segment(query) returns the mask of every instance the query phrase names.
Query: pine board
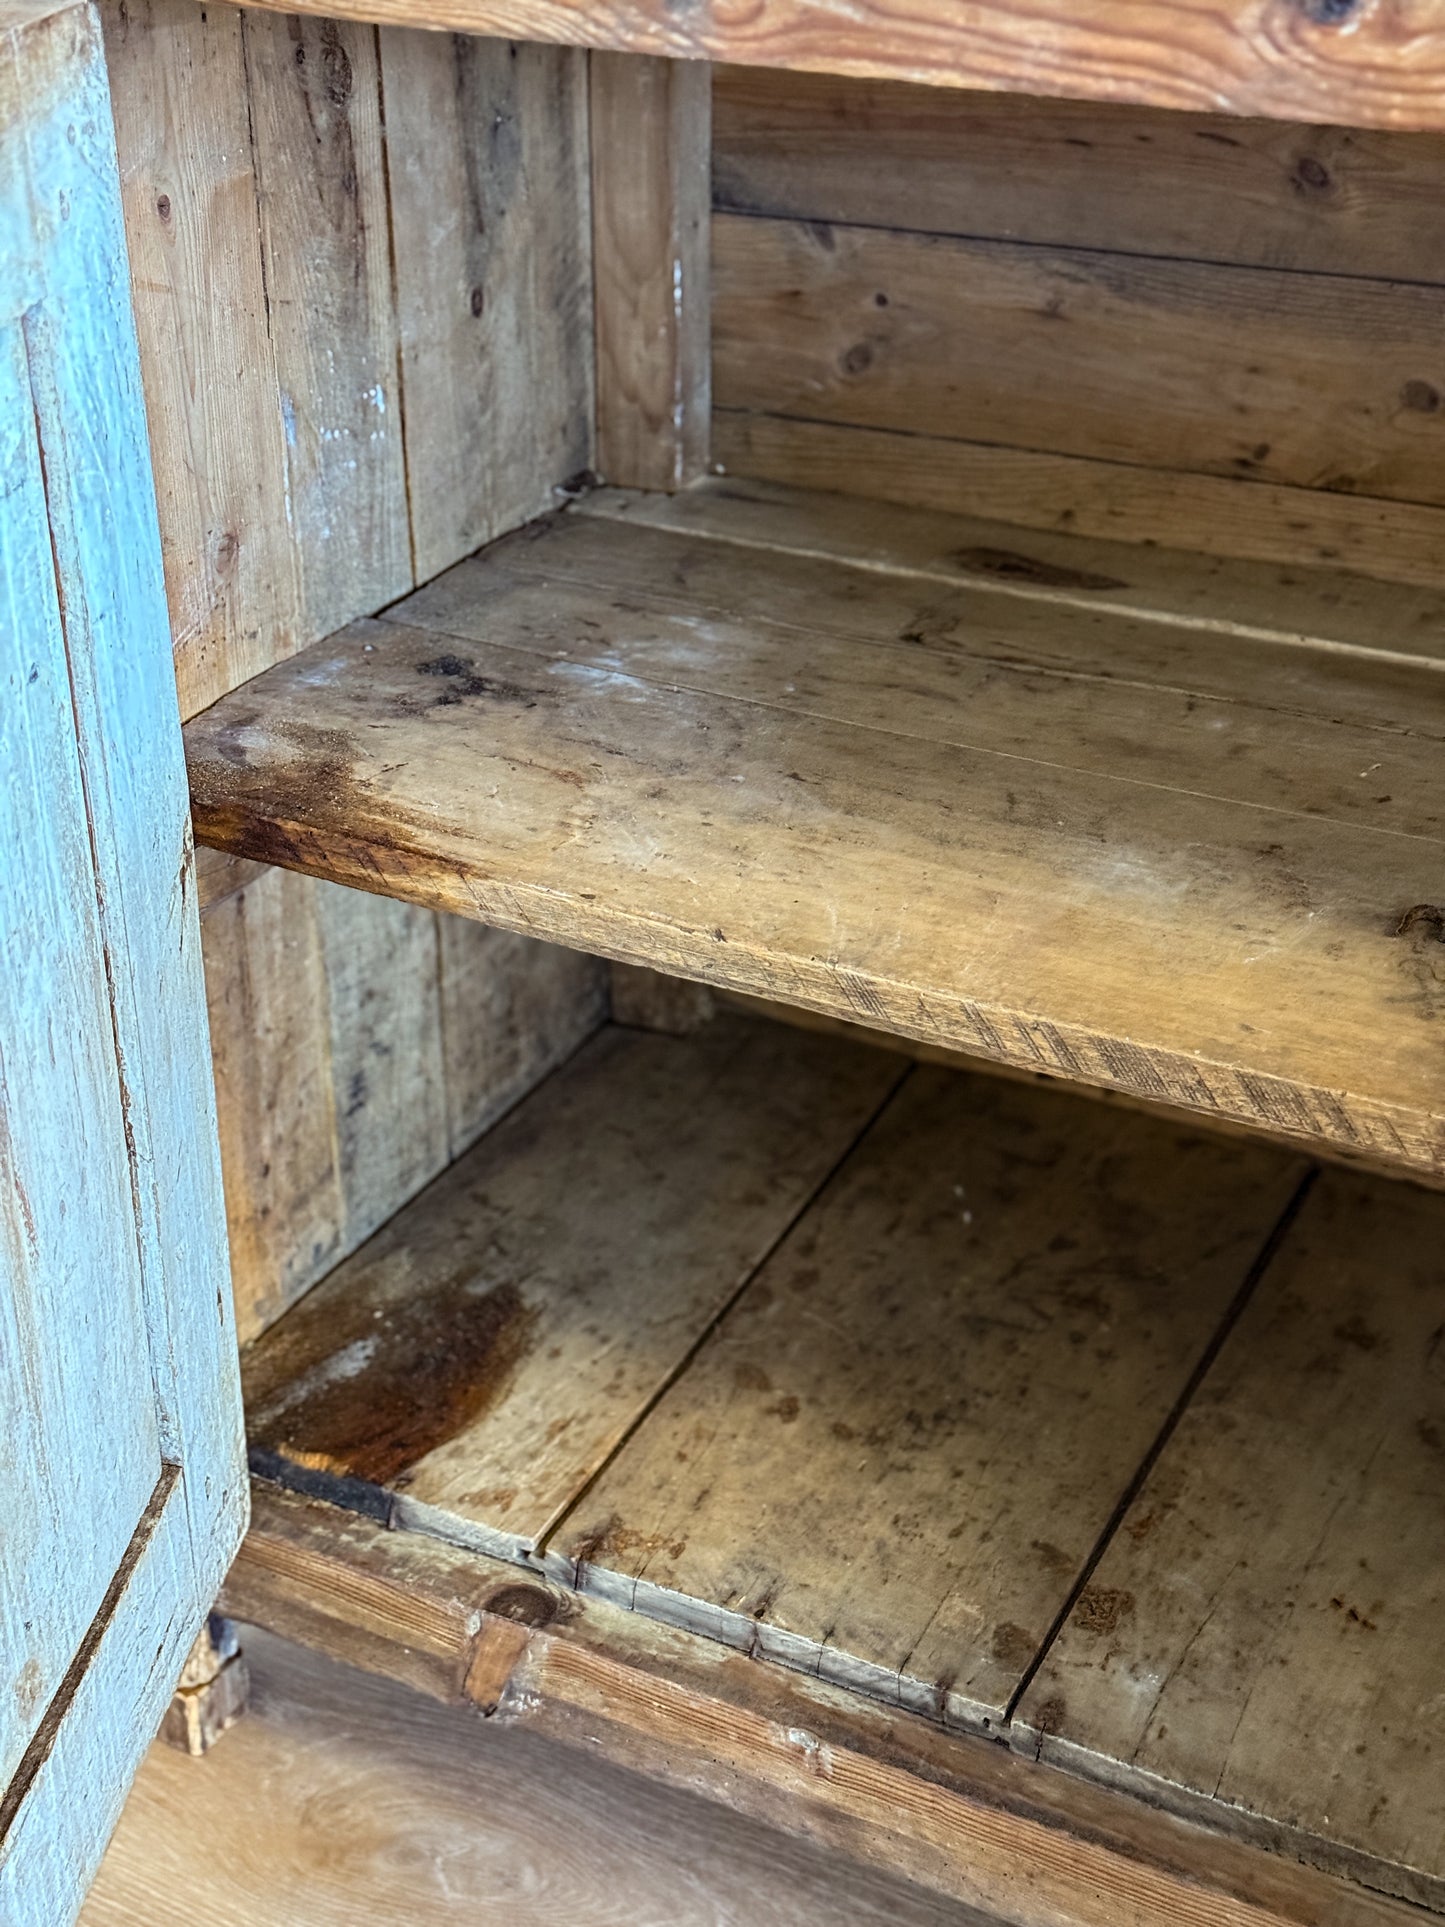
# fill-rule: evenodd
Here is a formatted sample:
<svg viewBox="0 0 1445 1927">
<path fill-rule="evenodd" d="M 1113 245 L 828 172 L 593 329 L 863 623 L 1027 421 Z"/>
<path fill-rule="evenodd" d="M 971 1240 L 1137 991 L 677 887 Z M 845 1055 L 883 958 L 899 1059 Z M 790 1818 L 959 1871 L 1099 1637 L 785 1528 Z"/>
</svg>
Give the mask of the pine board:
<svg viewBox="0 0 1445 1927">
<path fill-rule="evenodd" d="M 1445 1159 L 1437 1017 L 1445 987 L 1433 914 L 1440 878 L 1435 795 L 1444 687 L 1433 664 L 1221 636 L 1170 621 L 1129 625 L 1044 598 L 982 591 L 933 633 L 938 571 L 819 564 L 776 545 L 742 544 L 692 592 L 686 541 L 643 526 L 609 529 L 601 546 L 634 577 L 620 590 L 567 575 L 567 556 L 598 546 L 583 517 L 532 530 L 384 622 L 358 624 L 222 702 L 187 729 L 197 833 L 204 842 L 576 946 L 966 1050 L 1437 1171 Z M 730 615 L 719 573 L 741 584 Z"/>
<path fill-rule="evenodd" d="M 1084 1597 L 1021 1703 L 1016 1743 L 1185 1812 L 1207 1807 L 1216 1822 L 1437 1909 L 1445 1903 L 1445 1659 L 1438 1634 L 1445 1608 L 1439 1527 L 1445 1428 L 1445 1331 L 1440 1318 L 1441 1200 L 1335 1172 L 1325 1176 L 1113 1539 Z"/>
<path fill-rule="evenodd" d="M 399 1516 L 513 1555 L 531 1548 L 588 1481 L 826 1177 L 902 1073 L 885 1053 L 731 1019 L 686 1042 L 608 1030 L 268 1332 L 249 1352 L 244 1373 L 253 1450 L 338 1492 L 399 1492 Z"/>
<path fill-rule="evenodd" d="M 714 72 L 714 201 L 725 211 L 1249 266 L 1438 283 L 1445 274 L 1445 217 L 1439 192 L 1445 154 L 1440 138 L 1033 98 L 1026 101 L 984 93 L 723 65 Z"/>
<path fill-rule="evenodd" d="M 996 1730 L 1128 1483 L 1189 1379 L 1301 1177 L 1299 1161 L 1269 1150 L 1200 1137 L 1049 1092 L 929 1067 L 916 1070 L 863 1143 L 548 1545 L 586 1589 L 956 1725 Z"/>
<path fill-rule="evenodd" d="M 1295 273 L 841 225 L 718 214 L 713 222 L 714 394 L 718 407 L 981 442 L 1158 469 L 1246 477 L 1269 484 L 1441 505 L 1445 375 L 1438 344 L 1440 296 L 1436 288 L 1334 275 Z"/>
</svg>

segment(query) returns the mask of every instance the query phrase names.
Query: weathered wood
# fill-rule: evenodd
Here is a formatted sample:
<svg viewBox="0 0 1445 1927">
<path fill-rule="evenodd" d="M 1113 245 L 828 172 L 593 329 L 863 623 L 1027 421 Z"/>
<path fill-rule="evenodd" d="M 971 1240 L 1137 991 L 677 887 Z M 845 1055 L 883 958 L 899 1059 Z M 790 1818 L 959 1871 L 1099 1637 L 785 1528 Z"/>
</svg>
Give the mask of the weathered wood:
<svg viewBox="0 0 1445 1927">
<path fill-rule="evenodd" d="M 715 993 L 706 986 L 644 968 L 615 962 L 609 970 L 610 1015 L 617 1024 L 678 1035 L 689 1034 L 711 1021 L 716 1012 Z"/>
<path fill-rule="evenodd" d="M 1145 1456 L 1301 1179 L 1300 1161 L 1258 1147 L 1207 1139 L 1057 1094 L 934 1069 L 920 1069 L 549 1543 L 588 1591 L 976 1732 L 998 1730 L 1136 1467 Z"/>
<path fill-rule="evenodd" d="M 234 1624 L 212 1614 L 193 1645 L 161 1724 L 160 1740 L 193 1758 L 202 1758 L 245 1713 L 249 1697 L 249 1668 Z"/>
<path fill-rule="evenodd" d="M 1032 449 L 1159 469 L 1249 477 L 1261 482 L 1441 505 L 1445 426 L 1437 345 L 1440 293 L 1424 286 L 1231 267 L 720 214 L 714 220 L 714 390 L 719 407 Z"/>
<path fill-rule="evenodd" d="M 963 515 L 994 517 L 1013 530 L 1051 531 L 1270 564 L 1324 566 L 1438 591 L 1445 582 L 1445 512 L 1433 507 L 1222 477 L 1143 468 L 1052 453 L 826 422 L 776 418 L 737 410 L 715 410 L 712 424 L 714 467 L 721 473 Z"/>
<path fill-rule="evenodd" d="M 187 717 L 317 634 L 299 621 L 295 539 L 287 520 L 286 449 L 261 255 L 240 11 L 227 5 L 199 8 L 190 0 L 109 0 L 103 11 L 143 373 L 148 405 L 178 690 Z"/>
<path fill-rule="evenodd" d="M 1018 1743 L 1180 1810 L 1204 1806 L 1243 1835 L 1364 1878 L 1438 1910 L 1445 1902 L 1445 1785 L 1440 1766 L 1445 1667 L 1437 1632 L 1445 1606 L 1438 1531 L 1445 1406 L 1440 1296 L 1441 1200 L 1335 1173 L 1324 1178 L 1128 1514 L 1020 1709 Z"/>
<path fill-rule="evenodd" d="M 568 585 L 566 556 L 599 547 L 582 516 L 513 542 L 376 624 L 361 625 L 256 681 L 188 727 L 197 833 L 209 843 L 673 973 L 854 1018 L 929 1041 L 1436 1171 L 1444 1164 L 1433 956 L 1439 827 L 1431 799 L 1442 695 L 1435 667 L 1165 623 L 1106 620 L 1050 600 L 959 589 L 938 622 L 936 573 L 820 562 L 777 546 L 734 545 L 725 559 L 733 616 L 705 557 L 706 594 L 688 593 L 695 543 L 639 527 L 636 556 L 663 554 L 614 593 L 593 561 Z M 621 527 L 600 542 L 615 569 L 629 555 Z"/>
<path fill-rule="evenodd" d="M 248 11 L 243 32 L 259 201 L 269 332 L 274 346 L 285 442 L 286 527 L 300 570 L 301 619 L 308 641 L 381 606 L 413 585 L 405 474 L 376 35 L 370 27 Z"/>
<path fill-rule="evenodd" d="M 583 1043 L 606 1017 L 606 967 L 599 959 L 445 914 L 438 918 L 440 990 L 449 1155 L 454 1158 Z"/>
<path fill-rule="evenodd" d="M 984 0 L 965 16 L 938 0 L 904 10 L 891 0 L 844 8 L 832 0 L 771 0 L 742 14 L 708 0 L 682 14 L 655 0 L 354 0 L 315 0 L 314 9 L 402 24 L 608 48 L 619 51 L 1044 95 L 1057 95 L 1346 125 L 1439 129 L 1445 122 L 1440 79 L 1445 75 L 1445 40 L 1431 0 L 1414 14 L 1397 5 L 1297 4 L 1284 9 L 1268 0 L 1232 0 L 1228 7 L 1203 11 L 1184 0 L 1140 0 L 1122 23 L 1052 0 Z"/>
<path fill-rule="evenodd" d="M 583 1488 L 821 1182 L 901 1073 L 884 1054 L 732 1020 L 685 1042 L 614 1030 L 599 1039 L 251 1348 L 245 1367 L 252 1450 L 337 1490 L 396 1491 L 396 1512 L 508 1553 L 532 1547 Z M 761 1110 L 755 1094 L 766 1079 L 776 1100 Z M 565 1412 L 551 1395 L 559 1380 L 569 1387 Z"/>
<path fill-rule="evenodd" d="M 255 1712 L 202 1773 L 153 1748 L 81 1918 L 83 1927 L 151 1927 L 187 1918 L 222 1927 L 457 1927 L 458 1920 L 524 1916 L 529 1927 L 631 1927 L 640 1922 L 707 1927 L 733 1922 L 806 1927 L 847 1919 L 851 1927 L 984 1927 L 948 1899 L 779 1830 L 776 1821 L 728 1811 L 686 1789 L 643 1784 L 625 1768 L 539 1733 L 480 1721 L 471 1707 L 439 1708 L 398 1687 L 249 1627 L 246 1638 L 259 1693 Z"/>
<path fill-rule="evenodd" d="M 6 502 L 3 645 L 5 862 L 0 865 L 6 1192 L 0 1313 L 8 1329 L 5 1715 L 0 1725 L 0 1916 L 16 1927 L 52 1927 L 73 1917 L 142 1750 L 245 1523 L 240 1421 L 184 786 L 161 561 L 130 306 L 118 176 L 98 16 L 78 5 L 47 15 L 21 8 L 0 23 L 0 229 Z"/>
<path fill-rule="evenodd" d="M 380 36 L 412 540 L 416 578 L 422 582 L 499 534 L 555 505 L 555 491 L 592 466 L 593 373 L 585 56 L 570 51 L 387 29 Z"/>
<path fill-rule="evenodd" d="M 1445 216 L 1439 194 L 1445 147 L 1438 138 L 1034 99 L 724 66 L 714 72 L 714 190 L 719 209 L 752 214 L 1271 268 L 1437 282 L 1445 277 Z"/>
<path fill-rule="evenodd" d="M 253 1528 L 227 1581 L 227 1608 L 320 1650 L 453 1701 L 465 1696 L 478 1651 L 508 1642 L 513 1659 L 497 1718 L 556 1735 L 821 1842 L 842 1859 L 897 1870 L 952 1900 L 1026 1927 L 1392 1927 L 1416 1916 L 1397 1904 L 1204 1832 L 971 1738 L 942 1732 L 913 1715 L 868 1704 L 823 1682 L 755 1663 L 726 1648 L 591 1599 L 571 1598 L 501 1562 L 258 1486 Z"/>
<path fill-rule="evenodd" d="M 708 461 L 711 363 L 710 227 L 711 69 L 705 64 L 600 53 L 591 57 L 591 138 L 597 370 L 597 464 L 607 481 L 623 486 L 674 491 L 702 474 Z"/>
</svg>

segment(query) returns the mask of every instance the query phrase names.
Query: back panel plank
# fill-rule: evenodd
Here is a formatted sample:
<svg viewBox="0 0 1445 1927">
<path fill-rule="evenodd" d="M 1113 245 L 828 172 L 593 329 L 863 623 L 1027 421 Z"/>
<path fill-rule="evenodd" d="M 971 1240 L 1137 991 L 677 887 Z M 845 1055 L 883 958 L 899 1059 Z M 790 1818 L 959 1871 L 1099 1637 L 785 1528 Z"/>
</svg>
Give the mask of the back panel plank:
<svg viewBox="0 0 1445 1927">
<path fill-rule="evenodd" d="M 572 51 L 388 29 L 380 34 L 410 508 L 416 579 L 423 582 L 495 536 L 553 505 L 555 489 L 592 465 L 593 372 L 585 55 Z"/>
<path fill-rule="evenodd" d="M 1445 143 L 1439 138 L 967 92 L 724 66 L 714 76 L 714 200 L 719 210 L 1202 261 L 1438 283 L 1445 279 Z"/>
<path fill-rule="evenodd" d="M 1427 288 L 983 242 L 722 215 L 714 220 L 715 394 L 720 407 L 961 439 L 1172 470 L 1246 476 L 1278 484 L 1441 504 L 1445 374 L 1439 335 L 1440 293 Z"/>
<path fill-rule="evenodd" d="M 589 1589 L 950 1721 L 997 1727 L 1097 1538 L 1298 1182 L 1298 1162 L 1258 1147 L 1217 1142 L 1045 1092 L 930 1068 L 918 1069 L 821 1200 L 789 1238 L 552 1542 Z"/>
<path fill-rule="evenodd" d="M 1325 1177 L 1129 1513 L 1019 1711 L 1019 1744 L 1187 1812 L 1207 1806 L 1212 1820 L 1301 1856 L 1358 1873 L 1370 1858 L 1369 1881 L 1438 1909 L 1445 1898 L 1445 1667 L 1438 1632 L 1445 1609 L 1439 1530 L 1445 1399 L 1440 1284 L 1441 1200 L 1334 1172 Z"/>
<path fill-rule="evenodd" d="M 245 1372 L 253 1448 L 317 1478 L 400 1491 L 404 1515 L 512 1555 L 532 1546 L 583 1487 L 820 1184 L 903 1073 L 886 1053 L 731 1018 L 685 1042 L 611 1029 L 303 1301 L 252 1350 Z"/>
</svg>

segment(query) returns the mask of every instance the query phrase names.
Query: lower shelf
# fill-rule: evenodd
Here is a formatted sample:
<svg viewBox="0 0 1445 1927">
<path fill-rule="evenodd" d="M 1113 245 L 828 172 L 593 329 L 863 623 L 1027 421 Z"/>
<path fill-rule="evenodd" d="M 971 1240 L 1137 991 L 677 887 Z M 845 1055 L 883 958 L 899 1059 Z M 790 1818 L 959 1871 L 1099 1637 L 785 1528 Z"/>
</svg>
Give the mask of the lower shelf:
<svg viewBox="0 0 1445 1927">
<path fill-rule="evenodd" d="M 1212 1137 L 1044 1088 L 916 1065 L 848 1041 L 728 1016 L 683 1039 L 609 1028 L 262 1338 L 244 1362 L 254 1466 L 275 1480 L 620 1613 L 731 1650 L 947 1735 L 984 1734 L 1233 1835 L 1429 1906 L 1445 1907 L 1445 1653 L 1437 1637 L 1445 1593 L 1437 1530 L 1445 1412 L 1438 1263 L 1445 1199 L 1240 1140 Z"/>
<path fill-rule="evenodd" d="M 1440 601 L 1323 571 L 1268 570 L 1026 534 L 872 504 L 714 482 L 672 500 L 607 492 L 462 564 L 376 621 L 357 624 L 233 692 L 185 730 L 198 839 L 223 849 L 991 1059 L 1113 1088 L 1445 1179 L 1445 921 L 1439 769 L 1445 710 Z"/>
</svg>

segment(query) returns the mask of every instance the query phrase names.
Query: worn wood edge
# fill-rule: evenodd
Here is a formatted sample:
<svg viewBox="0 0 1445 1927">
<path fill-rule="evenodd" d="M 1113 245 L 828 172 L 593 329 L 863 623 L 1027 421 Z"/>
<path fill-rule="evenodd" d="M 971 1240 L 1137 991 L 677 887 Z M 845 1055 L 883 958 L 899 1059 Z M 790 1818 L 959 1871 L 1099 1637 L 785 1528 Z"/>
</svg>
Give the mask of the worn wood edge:
<svg viewBox="0 0 1445 1927">
<path fill-rule="evenodd" d="M 1445 582 L 1440 556 L 1445 537 L 1445 508 L 1221 476 L 1141 467 L 1092 457 L 974 443 L 891 430 L 715 408 L 711 430 L 715 473 L 999 520 L 1026 528 L 1148 546 L 1179 547 L 1182 526 L 1195 550 L 1217 557 L 1305 567 L 1335 567 L 1376 580 L 1439 590 Z"/>
<path fill-rule="evenodd" d="M 1254 3 L 1199 17 L 1175 0 L 1150 0 L 1133 10 L 1135 30 L 1128 36 L 1093 12 L 989 0 L 961 15 L 955 10 L 875 5 L 866 24 L 817 0 L 779 0 L 741 14 L 705 3 L 682 14 L 658 0 L 338 0 L 259 0 L 271 10 L 654 55 L 1006 92 L 1121 102 L 1350 126 L 1427 130 L 1445 126 L 1438 33 L 1420 32 L 1426 55 L 1407 66 L 1389 39 L 1409 44 L 1392 8 L 1374 13 L 1387 32 L 1344 31 L 1368 26 L 1368 14 L 1356 5 L 1267 9 Z M 1183 45 L 1197 26 L 1199 45 Z"/>
<path fill-rule="evenodd" d="M 917 1883 L 1026 1927 L 1397 1927 L 1421 1917 L 1413 1909 L 1212 1833 L 984 1741 L 946 1733 L 915 1715 L 862 1704 L 830 1683 L 762 1664 L 709 1639 L 654 1623 L 596 1598 L 580 1598 L 503 1563 L 258 1484 L 251 1529 L 223 1590 L 224 1611 L 450 1703 L 470 1703 L 506 1721 L 524 1721 L 575 1745 L 598 1745 L 626 1766 L 678 1783 L 870 1863 L 906 1870 Z"/>
<path fill-rule="evenodd" d="M 868 1016 L 874 1027 L 1004 1064 L 1124 1092 L 1259 1129 L 1318 1150 L 1335 1144 L 1377 1158 L 1394 1172 L 1445 1175 L 1445 1118 L 1368 1097 L 1341 1094 L 1269 1073 L 1244 1070 L 1198 1055 L 1101 1034 L 1041 1013 L 984 1005 L 879 975 L 862 976 L 816 957 L 777 952 L 755 957 L 745 946 L 658 918 L 566 896 L 524 881 L 495 881 L 438 855 L 407 827 L 389 818 L 369 840 L 364 822 L 345 832 L 279 815 L 259 818 L 232 804 L 207 802 L 199 768 L 192 769 L 195 837 L 208 846 L 369 891 L 465 916 L 610 959 L 836 1016 Z"/>
</svg>

